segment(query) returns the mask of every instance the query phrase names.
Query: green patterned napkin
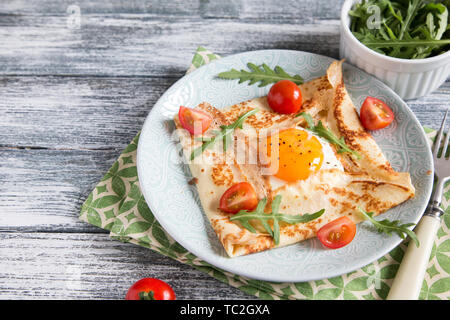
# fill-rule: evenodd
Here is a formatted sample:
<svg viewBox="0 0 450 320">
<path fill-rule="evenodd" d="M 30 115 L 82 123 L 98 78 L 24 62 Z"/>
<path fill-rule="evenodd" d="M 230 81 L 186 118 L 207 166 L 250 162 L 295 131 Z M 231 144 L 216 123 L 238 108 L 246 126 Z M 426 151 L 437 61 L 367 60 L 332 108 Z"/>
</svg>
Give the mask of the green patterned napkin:
<svg viewBox="0 0 450 320">
<path fill-rule="evenodd" d="M 219 280 L 262 299 L 385 299 L 403 256 L 408 239 L 389 253 L 371 264 L 351 273 L 328 279 L 298 283 L 275 283 L 250 279 L 221 270 L 201 260 L 189 252 L 171 238 L 156 220 L 146 203 L 140 189 L 136 166 L 136 153 L 139 133 L 126 148 L 88 197 L 81 209 L 80 219 L 101 228 L 109 230 L 112 238 L 125 242 L 129 242 L 149 248 L 209 274 Z M 420 296 L 421 299 L 441 299 L 448 300 L 450 296 L 450 204 L 450 184 L 446 185 L 443 206 L 446 213 L 437 235 Z M 188 72 L 192 71 L 220 57 L 200 46 L 195 54 Z M 425 129 L 430 140 L 436 135 L 434 131 Z"/>
</svg>

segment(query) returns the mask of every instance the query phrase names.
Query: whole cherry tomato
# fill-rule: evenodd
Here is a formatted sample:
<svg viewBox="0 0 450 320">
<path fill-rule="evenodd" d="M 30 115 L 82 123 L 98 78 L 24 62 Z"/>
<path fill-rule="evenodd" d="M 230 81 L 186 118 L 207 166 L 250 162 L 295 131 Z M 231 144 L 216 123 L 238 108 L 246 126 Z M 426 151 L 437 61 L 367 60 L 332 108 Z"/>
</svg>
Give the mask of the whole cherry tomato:
<svg viewBox="0 0 450 320">
<path fill-rule="evenodd" d="M 153 278 L 143 278 L 132 285 L 129 289 L 126 295 L 125 299 L 128 300 L 175 300 L 176 298 L 175 294 L 172 288 L 165 282 L 161 280 Z"/>
<path fill-rule="evenodd" d="M 283 114 L 297 113 L 300 109 L 302 105 L 302 95 L 301 91 L 297 85 L 293 82 L 289 80 L 281 80 L 273 85 L 270 90 L 268 94 L 267 98 L 269 105 L 275 112 Z"/>
</svg>

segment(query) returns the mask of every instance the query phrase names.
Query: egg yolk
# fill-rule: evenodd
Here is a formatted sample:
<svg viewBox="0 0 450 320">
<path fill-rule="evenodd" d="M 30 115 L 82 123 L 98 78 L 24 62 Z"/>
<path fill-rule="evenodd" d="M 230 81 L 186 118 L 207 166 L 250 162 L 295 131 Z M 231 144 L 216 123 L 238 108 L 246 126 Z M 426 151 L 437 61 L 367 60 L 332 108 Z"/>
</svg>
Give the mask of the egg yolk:
<svg viewBox="0 0 450 320">
<path fill-rule="evenodd" d="M 307 179 L 313 173 L 319 170 L 322 164 L 324 157 L 321 144 L 315 136 L 310 135 L 304 130 L 293 128 L 283 130 L 278 133 L 278 141 L 273 141 L 277 135 L 272 135 L 267 138 L 267 154 L 272 167 L 278 168 L 274 175 L 278 178 L 290 182 Z M 274 161 L 278 161 L 278 166 L 274 166 Z M 278 155 L 274 152 L 278 146 Z"/>
</svg>

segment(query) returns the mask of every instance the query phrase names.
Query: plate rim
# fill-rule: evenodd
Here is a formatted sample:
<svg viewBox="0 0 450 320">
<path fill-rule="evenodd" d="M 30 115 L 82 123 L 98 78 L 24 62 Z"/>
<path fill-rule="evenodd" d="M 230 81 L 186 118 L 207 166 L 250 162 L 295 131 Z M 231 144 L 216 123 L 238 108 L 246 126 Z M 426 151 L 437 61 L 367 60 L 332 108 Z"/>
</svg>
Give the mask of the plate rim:
<svg viewBox="0 0 450 320">
<path fill-rule="evenodd" d="M 324 276 L 311 277 L 285 276 L 273 275 L 269 278 L 265 276 L 254 275 L 250 272 L 240 269 L 228 266 L 216 261 L 209 257 L 202 254 L 202 250 L 198 249 L 183 241 L 180 241 L 178 235 L 170 233 L 170 225 L 163 220 L 159 218 L 157 211 L 149 199 L 149 190 L 146 190 L 145 183 L 140 183 L 141 190 L 145 200 L 155 218 L 172 238 L 188 251 L 209 264 L 224 271 L 228 272 L 251 279 L 274 282 L 302 282 L 322 280 L 344 275 L 352 272 L 374 262 L 391 251 L 404 240 L 398 237 L 388 245 L 384 249 L 381 254 L 374 253 L 361 260 L 356 264 L 344 271 L 339 269 Z M 216 63 L 225 61 L 224 59 L 231 60 L 243 55 L 255 54 L 261 54 L 269 52 L 286 52 L 296 54 L 301 53 L 314 55 L 321 58 L 332 59 L 332 61 L 338 61 L 338 59 L 319 54 L 299 50 L 279 49 L 266 49 L 262 50 L 247 51 L 234 54 L 214 60 L 183 76 L 174 83 L 168 88 L 164 92 L 154 104 L 148 113 L 141 129 L 140 137 L 144 136 L 143 133 L 149 130 L 150 117 L 151 113 L 155 111 L 154 107 L 167 95 L 169 90 L 177 85 L 181 82 L 192 77 L 198 72 L 203 71 L 205 67 L 211 66 Z M 389 87 L 376 77 L 344 61 L 344 65 L 355 69 L 369 76 L 371 80 L 380 83 L 385 91 L 387 91 L 398 100 L 403 108 L 412 116 L 411 118 L 420 129 L 420 134 L 427 140 L 426 134 L 423 127 L 412 110 L 409 108 L 408 104 Z M 433 179 L 428 185 L 425 200 L 417 210 L 421 214 L 417 214 L 414 222 L 415 226 L 421 218 L 426 208 L 433 189 Z M 139 138 L 137 149 L 136 161 L 137 171 L 139 181 L 145 180 L 140 160 L 142 153 L 143 140 Z M 432 159 L 431 147 L 427 147 L 427 156 L 430 160 L 430 176 L 434 176 L 434 165 Z M 229 258 L 232 259 L 239 259 L 239 257 Z"/>
</svg>

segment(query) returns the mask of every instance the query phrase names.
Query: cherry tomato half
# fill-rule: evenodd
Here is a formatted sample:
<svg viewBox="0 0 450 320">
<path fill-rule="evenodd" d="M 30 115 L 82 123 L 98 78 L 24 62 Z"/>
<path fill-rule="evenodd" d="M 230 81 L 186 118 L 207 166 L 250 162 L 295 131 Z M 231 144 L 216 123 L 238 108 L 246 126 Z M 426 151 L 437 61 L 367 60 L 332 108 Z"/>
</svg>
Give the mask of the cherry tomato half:
<svg viewBox="0 0 450 320">
<path fill-rule="evenodd" d="M 281 80 L 273 85 L 270 90 L 268 94 L 267 98 L 269 105 L 275 112 L 283 114 L 296 113 L 299 111 L 302 105 L 302 96 L 301 91 L 297 85 L 293 82 L 289 80 Z"/>
<path fill-rule="evenodd" d="M 360 119 L 363 126 L 368 130 L 376 130 L 384 128 L 388 126 L 394 119 L 394 114 L 392 110 L 382 101 L 376 98 L 372 97 L 367 97 L 362 106 L 360 112 Z"/>
<path fill-rule="evenodd" d="M 317 234 L 318 238 L 324 246 L 334 249 L 340 248 L 350 243 L 353 239 L 356 233 L 356 226 L 354 222 L 348 217 L 345 216 L 334 220 L 325 225 L 320 228 Z"/>
<path fill-rule="evenodd" d="M 225 212 L 230 213 L 236 213 L 242 210 L 251 210 L 255 209 L 258 203 L 258 199 L 255 191 L 251 184 L 247 182 L 242 182 L 234 185 L 227 190 L 222 196 L 220 200 L 220 209 Z"/>
<path fill-rule="evenodd" d="M 200 134 L 204 133 L 209 127 L 213 119 L 207 114 L 199 110 L 195 109 L 187 108 L 181 105 L 180 107 L 178 115 L 180 122 L 184 129 L 188 130 L 192 135 Z"/>
<path fill-rule="evenodd" d="M 129 289 L 126 295 L 125 299 L 128 300 L 175 300 L 176 298 L 175 294 L 172 288 L 165 282 L 161 280 L 153 278 L 143 278 L 132 285 Z"/>
</svg>

